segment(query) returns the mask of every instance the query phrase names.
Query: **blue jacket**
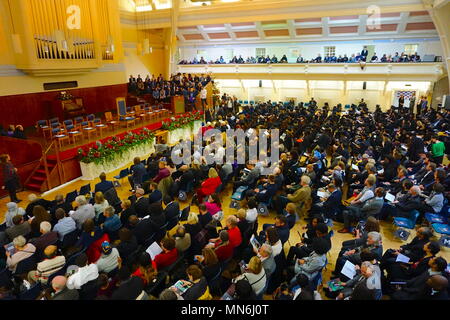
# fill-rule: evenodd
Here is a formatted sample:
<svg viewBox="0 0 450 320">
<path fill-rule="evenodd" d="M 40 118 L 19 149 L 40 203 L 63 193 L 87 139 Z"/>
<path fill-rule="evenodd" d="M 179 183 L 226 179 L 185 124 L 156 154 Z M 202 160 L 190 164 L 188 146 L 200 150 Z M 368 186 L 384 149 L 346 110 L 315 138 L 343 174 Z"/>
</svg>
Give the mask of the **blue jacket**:
<svg viewBox="0 0 450 320">
<path fill-rule="evenodd" d="M 143 180 L 143 176 L 146 174 L 146 170 L 144 165 L 142 164 L 144 163 L 139 163 L 138 165 L 134 165 L 133 168 L 133 172 L 132 179 L 135 184 L 142 184 Z"/>
<path fill-rule="evenodd" d="M 111 217 L 106 218 L 105 222 L 104 223 L 103 228 L 105 232 L 114 232 L 118 230 L 122 227 L 122 224 L 120 219 L 118 215 L 115 214 Z"/>
<path fill-rule="evenodd" d="M 342 198 L 342 193 L 341 191 L 337 189 L 330 196 L 323 204 L 323 211 L 324 215 L 328 217 L 332 217 L 336 215 L 340 210 Z"/>
<path fill-rule="evenodd" d="M 110 189 L 114 187 L 114 186 L 113 182 L 105 180 L 95 185 L 95 193 L 100 192 L 104 193 Z"/>
</svg>

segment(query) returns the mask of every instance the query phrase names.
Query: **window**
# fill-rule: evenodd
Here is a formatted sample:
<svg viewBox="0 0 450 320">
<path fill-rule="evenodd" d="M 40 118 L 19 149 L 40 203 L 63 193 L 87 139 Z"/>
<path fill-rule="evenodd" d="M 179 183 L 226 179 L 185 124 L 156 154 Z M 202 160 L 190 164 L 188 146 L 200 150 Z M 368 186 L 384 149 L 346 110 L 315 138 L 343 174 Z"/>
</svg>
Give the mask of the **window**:
<svg viewBox="0 0 450 320">
<path fill-rule="evenodd" d="M 233 59 L 234 55 L 234 50 L 232 49 L 225 49 L 224 52 L 223 57 L 226 62 L 228 62 Z"/>
<path fill-rule="evenodd" d="M 256 57 L 264 56 L 265 58 L 266 54 L 266 48 L 256 48 Z"/>
<path fill-rule="evenodd" d="M 417 53 L 418 45 L 419 44 L 406 44 L 404 47 L 404 51 L 407 55 L 411 55 L 415 53 L 416 51 Z"/>
<path fill-rule="evenodd" d="M 325 47 L 324 48 L 324 56 L 327 57 L 333 56 L 335 55 L 335 51 L 336 47 L 334 46 L 327 46 Z"/>
</svg>

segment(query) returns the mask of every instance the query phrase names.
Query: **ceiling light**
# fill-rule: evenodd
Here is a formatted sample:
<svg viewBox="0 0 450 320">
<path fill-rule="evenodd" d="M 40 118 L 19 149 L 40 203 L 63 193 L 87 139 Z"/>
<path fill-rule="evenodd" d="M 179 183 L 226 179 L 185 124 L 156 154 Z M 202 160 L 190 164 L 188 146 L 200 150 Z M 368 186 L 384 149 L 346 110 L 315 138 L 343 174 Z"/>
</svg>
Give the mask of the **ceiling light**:
<svg viewBox="0 0 450 320">
<path fill-rule="evenodd" d="M 231 2 L 236 2 L 241 0 L 221 0 L 221 2 L 226 2 L 224 3 Z"/>
</svg>

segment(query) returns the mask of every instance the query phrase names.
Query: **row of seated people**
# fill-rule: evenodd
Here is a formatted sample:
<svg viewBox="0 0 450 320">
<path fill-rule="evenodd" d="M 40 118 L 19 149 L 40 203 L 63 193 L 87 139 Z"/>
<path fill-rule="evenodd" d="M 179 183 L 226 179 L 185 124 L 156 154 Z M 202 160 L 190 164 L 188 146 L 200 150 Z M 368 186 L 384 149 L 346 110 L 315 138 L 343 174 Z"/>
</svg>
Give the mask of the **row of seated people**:
<svg viewBox="0 0 450 320">
<path fill-rule="evenodd" d="M 391 62 L 395 63 L 408 62 L 421 62 L 421 59 L 417 52 L 409 55 L 403 52 L 400 55 L 397 51 L 394 55 L 387 54 L 383 54 L 380 58 L 375 52 L 370 58 L 362 52 L 347 56 L 347 54 L 337 56 L 335 55 L 326 55 L 323 59 L 320 53 L 315 58 L 309 59 L 305 59 L 300 55 L 296 58 L 296 63 L 348 63 L 369 62 L 374 63 L 379 62 L 386 63 Z M 267 57 L 261 56 L 256 58 L 252 56 L 245 59 L 241 56 L 237 57 L 235 56 L 227 63 L 231 64 L 264 64 L 285 63 L 289 63 L 287 56 L 284 54 L 280 60 L 275 54 L 271 58 L 268 54 Z M 199 60 L 195 57 L 192 61 L 183 60 L 178 63 L 181 64 L 227 64 L 222 55 L 214 61 L 207 62 L 202 56 Z"/>
<path fill-rule="evenodd" d="M 68 216 L 62 207 L 55 210 L 55 219 L 49 218 L 39 224 L 41 237 L 32 238 L 26 246 L 23 239 L 15 237 L 13 241 L 17 251 L 33 251 L 33 246 L 43 249 L 46 260 L 65 265 L 65 257 L 56 254 L 54 245 L 45 246 L 54 242 L 55 237 L 64 236 L 77 228 L 77 224 L 81 223 L 83 232 L 76 246 L 87 248 L 86 253 L 79 255 L 75 261 L 76 268 L 67 269 L 75 273 L 66 278 L 62 276 L 52 279 L 52 287 L 56 294 L 52 296 L 45 291 L 44 296 L 50 299 L 74 299 L 101 296 L 103 300 L 109 293 L 112 299 L 126 299 L 145 298 L 139 277 L 146 269 L 157 279 L 158 271 L 177 260 L 179 250 L 184 253 L 187 260 L 197 262 L 186 269 L 189 279 L 173 282 L 172 290 L 164 291 L 161 298 L 194 299 L 209 298 L 210 292 L 222 294 L 224 299 L 258 297 L 272 285 L 273 291 L 284 278 L 288 280 L 290 293 L 279 298 L 311 299 L 318 298 L 312 289 L 314 281 L 326 262 L 326 253 L 330 250 L 332 234 L 320 216 L 313 217 L 301 242 L 290 250 L 287 259 L 283 257 L 282 246 L 289 238 L 290 229 L 295 225 L 297 206 L 295 200 L 286 205 L 285 213 L 277 216 L 273 225 L 264 225 L 262 233 L 256 237 L 262 245 L 258 249 L 249 244 L 235 251 L 242 243 L 246 244 L 250 234 L 254 233 L 258 217 L 257 205 L 258 197 L 247 193 L 249 199 L 245 209 L 239 210 L 235 216 L 227 217 L 225 230 L 217 234 L 216 228 L 222 218 L 217 214 L 221 209 L 220 198 L 204 189 L 197 190 L 198 195 L 208 196 L 208 200 L 199 206 L 200 215 L 188 214 L 186 225 L 177 227 L 174 239 L 165 238 L 160 242 L 164 253 L 168 253 L 164 260 L 158 255 L 152 260 L 146 252 L 140 256 L 134 277 L 130 278 L 130 267 L 122 265 L 140 244 L 149 245 L 140 234 L 146 236 L 158 231 L 163 223 L 179 215 L 179 204 L 166 194 L 164 201 L 166 208 L 162 211 L 161 202 L 162 191 L 152 190 L 148 198 L 144 196 L 144 189 L 137 188 L 136 193 L 123 202 L 120 218 L 102 196 L 101 191 L 97 191 L 94 206 L 88 204 L 82 196 L 77 199 L 78 209 Z M 338 298 L 354 297 L 352 288 L 359 294 L 361 283 L 374 293 L 374 297 L 381 293 L 377 276 L 375 259 L 365 249 L 370 248 L 380 254 L 380 233 L 371 230 L 369 221 L 360 239 L 347 244 L 336 266 L 342 266 L 342 261 L 351 260 L 356 266 L 361 258 L 361 273 L 356 272 L 354 281 L 335 282 L 344 288 Z M 36 281 L 45 282 L 45 263 L 28 273 L 24 287 L 31 286 Z M 31 226 L 45 211 L 46 200 L 32 198 L 33 217 Z M 216 283 L 216 276 L 224 265 L 219 264 L 231 258 L 243 257 L 242 265 L 232 263 L 227 265 L 230 276 L 222 275 Z M 13 217 L 14 226 L 25 226 L 30 223 L 24 220 L 25 213 Z M 305 174 L 302 179 L 302 188 L 308 189 L 311 179 Z M 291 265 L 286 275 L 277 270 L 277 265 Z M 96 186 L 96 190 L 112 187 L 104 178 L 101 183 Z M 200 185 L 209 185 L 206 180 L 218 178 L 211 167 L 208 178 Z M 433 248 L 432 257 L 439 251 L 439 245 L 424 243 Z M 13 271 L 16 260 L 6 259 L 7 266 Z M 276 185 L 275 176 L 269 176 L 269 184 Z M 120 240 L 116 248 L 111 248 L 111 241 Z M 443 261 L 437 260 L 435 268 L 440 269 Z M 118 268 L 118 274 L 111 277 L 109 273 Z M 51 234 L 51 224 L 53 220 L 57 221 Z M 62 224 L 68 227 L 70 221 L 72 228 L 61 229 Z M 121 281 L 128 284 L 122 288 Z M 241 187 L 245 180 L 238 181 Z M 438 288 L 431 283 L 433 289 Z M 244 297 L 242 291 L 248 295 Z"/>
<path fill-rule="evenodd" d="M 216 211 L 220 205 L 217 199 L 219 197 L 213 195 L 223 183 L 222 181 L 227 181 L 231 175 L 232 181 L 234 178 L 234 189 L 236 190 L 243 186 L 247 187 L 246 197 L 248 197 L 247 210 L 238 212 L 239 217 L 234 218 L 230 217 L 226 218 L 226 227 L 229 238 L 232 237 L 233 249 L 233 256 L 238 262 L 241 258 L 245 261 L 241 265 L 245 268 L 242 268 L 236 264 L 229 263 L 226 267 L 229 268 L 231 264 L 232 271 L 228 270 L 228 280 L 232 279 L 236 280 L 239 276 L 234 277 L 236 271 L 241 270 L 241 272 L 247 273 L 245 278 L 252 277 L 255 281 L 249 282 L 253 289 L 253 294 L 256 296 L 260 296 L 262 292 L 269 292 L 277 288 L 280 283 L 287 277 L 291 285 L 304 285 L 304 277 L 299 275 L 301 274 L 306 275 L 308 279 L 308 286 L 313 285 L 319 272 L 324 266 L 324 256 L 329 249 L 329 242 L 326 243 L 321 240 L 314 241 L 314 245 L 315 249 L 304 259 L 299 259 L 295 262 L 298 264 L 294 266 L 294 270 L 289 270 L 292 276 L 292 271 L 295 273 L 295 280 L 294 282 L 290 276 L 283 273 L 284 268 L 277 268 L 277 266 L 284 266 L 285 260 L 283 251 L 279 249 L 281 244 L 289 238 L 289 222 L 290 220 L 292 225 L 292 215 L 296 213 L 302 215 L 306 214 L 310 211 L 310 207 L 313 201 L 314 193 L 311 192 L 311 177 L 308 175 L 303 175 L 303 170 L 297 170 L 296 165 L 300 161 L 298 156 L 301 149 L 303 146 L 307 150 L 315 149 L 318 146 L 317 152 L 310 152 L 308 159 L 311 163 L 306 164 L 307 168 L 309 164 L 313 164 L 312 168 L 316 176 L 313 185 L 320 183 L 322 179 L 322 176 L 326 176 L 327 167 L 325 160 L 322 156 L 320 150 L 326 150 L 329 148 L 324 148 L 324 142 L 331 146 L 330 141 L 327 142 L 326 136 L 328 135 L 327 131 L 318 135 L 321 129 L 317 128 L 318 131 L 314 132 L 314 137 L 309 143 L 313 145 L 313 146 L 307 144 L 302 146 L 296 145 L 295 147 L 296 151 L 288 147 L 289 143 L 288 136 L 291 134 L 288 132 L 294 128 L 283 129 L 283 124 L 272 124 L 276 127 L 281 127 L 287 135 L 282 139 L 282 143 L 286 150 L 290 150 L 289 154 L 282 155 L 279 164 L 278 170 L 275 170 L 273 176 L 268 178 L 267 181 L 260 181 L 260 165 L 247 164 L 247 170 L 240 170 L 245 166 L 228 164 L 221 166 L 209 166 L 201 161 L 197 162 L 190 166 L 188 165 L 175 167 L 171 165 L 167 166 L 166 156 L 171 153 L 168 148 L 165 155 L 163 151 L 162 153 L 155 156 L 155 161 L 150 161 L 150 165 L 146 168 L 153 170 L 155 174 L 152 180 L 149 184 L 149 191 L 150 195 L 146 197 L 142 195 L 146 193 L 144 181 L 142 184 L 144 188 L 136 187 L 136 184 L 134 185 L 136 193 L 130 197 L 130 203 L 134 200 L 136 205 L 134 209 L 139 211 L 138 206 L 142 210 L 140 214 L 144 219 L 148 214 L 150 217 L 146 219 L 140 220 L 140 223 L 148 219 L 154 223 L 155 221 L 159 221 L 158 218 L 152 218 L 153 212 L 159 213 L 153 216 L 158 217 L 162 216 L 159 212 L 161 211 L 159 202 L 148 205 L 151 199 L 161 197 L 163 198 L 169 194 L 168 203 L 173 199 L 175 195 L 182 195 L 180 191 L 179 184 L 181 180 L 188 181 L 186 177 L 190 176 L 201 177 L 193 188 L 196 189 L 196 201 L 193 201 L 198 204 L 201 213 L 200 217 L 188 217 L 188 222 L 184 227 L 189 229 L 188 225 L 193 224 L 194 231 L 191 235 L 191 242 L 193 239 L 195 244 L 192 251 L 188 253 L 187 258 L 189 263 L 194 260 L 200 261 L 208 254 L 202 251 L 208 246 L 216 245 L 217 243 L 221 244 L 226 239 L 226 235 L 218 235 L 209 233 L 217 232 L 217 229 L 211 228 L 202 228 L 200 220 L 206 219 L 209 221 L 206 225 L 210 223 L 217 228 L 218 224 L 217 220 L 221 220 L 220 210 Z M 251 246 L 248 241 L 250 233 L 248 230 L 255 230 L 255 220 L 250 229 L 245 229 L 246 232 L 241 232 L 239 226 L 240 219 L 244 217 L 244 212 L 246 221 L 249 214 L 249 219 L 253 220 L 255 216 L 255 210 L 261 203 L 262 198 L 265 202 L 264 194 L 268 192 L 273 192 L 274 188 L 276 193 L 282 192 L 284 191 L 277 190 L 277 186 L 273 187 L 272 185 L 276 184 L 277 180 L 281 182 L 282 189 L 285 189 L 286 197 L 281 194 L 276 195 L 273 202 L 276 210 L 280 213 L 276 218 L 273 226 L 263 226 L 263 234 L 257 235 L 256 239 L 260 244 L 264 241 L 272 247 L 272 254 L 277 254 L 272 258 L 281 260 L 275 263 L 275 270 L 273 274 L 266 270 L 266 268 L 260 269 L 258 266 L 258 259 L 262 262 L 267 261 L 256 256 L 267 254 L 262 248 L 265 247 L 269 251 L 268 246 L 262 246 L 257 251 L 253 246 L 259 247 L 252 242 Z M 296 110 L 288 106 L 280 105 L 274 108 L 279 116 L 276 120 L 274 118 L 268 119 L 268 123 L 281 120 L 286 117 L 289 117 L 290 121 L 292 121 L 294 126 L 298 126 L 308 132 L 311 132 L 305 123 L 302 124 L 302 118 L 303 116 L 305 121 L 310 111 L 314 116 L 309 119 L 311 124 L 318 122 L 322 128 L 324 124 L 326 129 L 328 124 L 326 119 L 328 115 L 322 119 L 321 112 L 316 113 L 317 110 Z M 248 127 L 244 124 L 248 121 L 259 121 L 260 115 L 257 109 L 255 117 L 253 115 L 248 118 L 242 117 L 234 117 L 238 120 L 234 123 L 232 117 L 230 118 L 231 122 L 225 122 L 222 120 L 214 125 L 217 127 L 225 129 L 229 126 L 234 128 L 236 124 Z M 367 236 L 367 240 L 363 246 L 368 247 L 377 253 L 379 259 L 379 252 L 383 250 L 380 249 L 381 237 L 378 232 Z M 235 291 L 238 284 L 227 286 L 227 277 L 222 276 L 218 278 L 225 281 L 218 286 L 223 289 L 227 288 L 225 296 L 227 298 L 234 298 L 236 293 L 233 294 L 233 286 Z M 363 122 L 358 126 L 367 126 L 370 131 L 370 119 L 371 115 L 366 114 L 362 116 L 352 115 L 343 118 L 348 120 L 353 119 L 355 124 L 360 123 L 362 119 L 368 120 L 368 124 Z M 343 179 L 339 179 L 334 175 L 334 171 L 342 171 L 331 165 L 329 174 L 333 181 L 333 185 L 341 189 Z M 365 259 L 368 259 L 373 262 L 370 266 L 367 264 L 362 264 L 367 261 L 361 261 L 361 273 L 364 277 L 371 273 L 365 271 L 375 269 L 375 261 L 366 257 Z M 192 271 L 189 275 L 193 278 L 186 282 L 181 282 L 187 286 L 192 286 L 193 283 L 198 283 L 202 282 L 202 277 L 198 278 L 199 272 L 196 276 L 192 276 Z M 373 194 L 373 189 L 371 184 L 376 183 L 371 176 L 367 178 L 367 189 L 364 191 L 359 199 L 370 190 Z M 358 247 L 350 250 L 345 256 L 351 256 L 359 253 L 363 248 Z M 203 285 L 200 294 L 197 298 L 201 298 L 206 291 L 209 290 L 209 285 L 205 287 L 205 281 L 203 281 Z M 325 228 L 323 224 L 321 224 L 322 233 L 331 238 L 331 235 L 328 231 L 328 227 Z M 376 280 L 368 290 L 379 290 Z M 427 245 L 427 246 L 432 248 L 432 252 L 434 255 L 438 252 L 435 245 Z M 303 137 L 307 139 L 301 139 L 295 140 L 295 143 L 303 143 L 308 141 L 307 137 Z M 289 194 L 289 188 L 295 189 L 296 185 L 299 181 L 300 186 L 297 190 L 293 191 Z M 390 114 L 389 120 L 395 121 L 396 115 L 394 114 Z M 378 190 L 376 192 L 378 199 L 382 194 L 383 190 Z M 325 202 L 326 195 L 316 202 Z M 234 253 L 234 247 L 240 247 L 242 243 L 245 244 Z M 215 288 L 216 284 L 211 284 L 212 291 L 219 288 Z M 374 296 L 380 297 L 378 291 L 374 291 Z M 360 260 L 355 259 L 352 263 L 356 265 Z M 332 118 L 330 123 L 335 123 L 336 118 Z M 337 265 L 342 267 L 342 258 Z M 319 210 L 319 214 L 325 214 L 324 210 Z M 139 161 L 135 161 L 135 167 L 139 165 Z M 88 227 L 88 232 L 92 233 L 92 229 Z M 270 266 L 267 262 L 267 270 L 270 270 Z M 438 282 L 442 284 L 442 279 L 438 278 Z M 350 125 L 344 123 L 344 128 Z M 361 151 L 363 155 L 367 148 Z M 180 190 L 183 191 L 187 191 L 188 182 L 186 185 L 186 190 Z M 339 156 L 337 156 L 332 159 L 337 160 Z M 295 137 L 302 137 L 302 134 L 300 134 Z M 129 222 L 133 220 L 130 215 Z M 342 156 L 341 156 L 337 162 L 341 161 Z M 203 199 L 208 199 L 204 204 Z M 438 290 L 434 285 L 433 290 Z M 197 160 L 194 152 L 194 160 Z M 332 190 L 332 186 L 326 187 Z M 287 197 L 288 203 L 284 202 Z M 312 171 L 308 172 L 313 176 Z M 182 229 L 180 227 L 180 232 L 183 233 Z M 403 127 L 408 127 L 402 123 Z M 351 132 L 359 131 L 355 129 Z M 286 239 L 286 229 L 288 230 Z M 241 241 L 243 237 L 246 241 Z M 246 234 L 245 238 L 241 235 Z M 337 274 L 340 271 L 338 267 Z M 262 288 L 259 285 L 264 284 Z M 355 273 L 360 276 L 359 272 Z M 437 291 L 441 292 L 442 288 Z M 291 119 L 299 119 L 293 121 Z M 341 150 L 343 154 L 345 150 Z M 241 172 L 249 172 L 245 174 Z M 161 193 L 159 196 L 157 191 Z M 149 206 L 153 206 L 151 210 Z M 163 243 L 161 247 L 165 247 Z M 270 274 L 270 278 L 266 275 Z M 374 278 L 370 280 L 374 282 Z M 300 113 L 295 116 L 295 113 Z M 286 212 L 283 211 L 283 206 Z M 105 215 L 110 215 L 110 212 Z M 161 219 L 160 223 L 164 222 Z M 331 195 L 328 199 L 332 198 Z M 231 172 L 229 170 L 231 166 Z M 366 199 L 367 201 L 372 199 Z M 104 209 L 106 211 L 112 211 Z M 207 218 L 204 218 L 205 214 Z M 229 230 L 235 230 L 232 232 Z M 249 275 L 251 272 L 253 275 Z M 214 278 L 210 280 L 216 280 Z M 358 278 L 362 280 L 366 279 Z M 364 282 L 365 285 L 368 282 Z M 317 135 L 317 140 L 315 139 Z M 255 253 L 256 250 L 258 254 Z M 176 288 L 180 286 L 175 286 Z"/>
<path fill-rule="evenodd" d="M 9 125 L 7 130 L 2 126 L 4 125 L 0 125 L 0 136 L 4 136 L 13 138 L 22 139 L 26 139 L 26 137 L 23 126 L 21 125 Z"/>
</svg>

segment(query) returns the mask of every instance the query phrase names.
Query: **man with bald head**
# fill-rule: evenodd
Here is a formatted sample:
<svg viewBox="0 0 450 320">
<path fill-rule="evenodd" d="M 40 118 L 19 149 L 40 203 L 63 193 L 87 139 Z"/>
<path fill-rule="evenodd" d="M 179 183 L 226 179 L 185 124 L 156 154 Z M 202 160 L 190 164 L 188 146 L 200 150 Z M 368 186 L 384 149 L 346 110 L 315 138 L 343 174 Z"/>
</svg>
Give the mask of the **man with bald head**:
<svg viewBox="0 0 450 320">
<path fill-rule="evenodd" d="M 52 295 L 52 300 L 78 300 L 79 298 L 79 294 L 77 290 L 73 289 L 68 289 L 66 285 L 68 279 L 64 276 L 56 276 L 52 281 L 52 287 L 55 292 L 53 296 Z"/>
<path fill-rule="evenodd" d="M 449 282 L 447 278 L 441 275 L 433 275 L 428 279 L 426 283 L 426 287 L 420 300 L 449 300 L 448 289 Z"/>
<path fill-rule="evenodd" d="M 46 284 L 49 276 L 54 273 L 60 270 L 64 267 L 66 261 L 65 257 L 61 255 L 57 255 L 59 249 L 55 245 L 51 245 L 46 247 L 44 251 L 45 259 L 37 264 L 37 270 L 30 271 L 28 275 L 29 282 L 40 282 Z"/>
</svg>

